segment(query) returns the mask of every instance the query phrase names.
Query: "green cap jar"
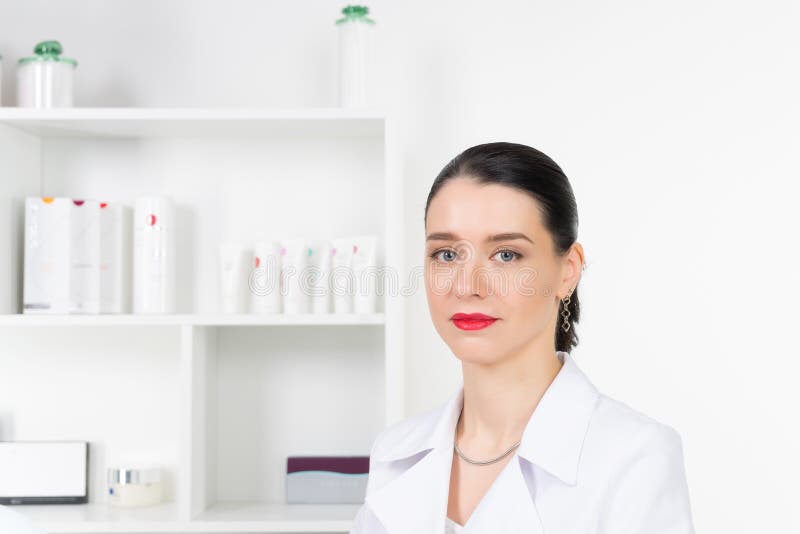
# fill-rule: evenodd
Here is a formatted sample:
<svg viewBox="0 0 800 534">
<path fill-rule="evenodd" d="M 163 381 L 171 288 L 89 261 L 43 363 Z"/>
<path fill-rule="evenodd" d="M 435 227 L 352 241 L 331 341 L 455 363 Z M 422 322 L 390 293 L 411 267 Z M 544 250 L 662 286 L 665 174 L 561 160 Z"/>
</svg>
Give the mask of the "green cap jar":
<svg viewBox="0 0 800 534">
<path fill-rule="evenodd" d="M 77 65 L 76 60 L 62 56 L 62 46 L 58 41 L 50 40 L 37 43 L 34 49 L 35 55 L 19 59 L 17 66 L 17 102 L 20 107 L 48 108 L 57 107 L 71 107 L 73 103 L 74 72 Z"/>
<path fill-rule="evenodd" d="M 19 65 L 34 62 L 51 61 L 64 63 L 76 67 L 78 62 L 73 59 L 61 56 L 63 49 L 59 41 L 54 40 L 38 42 L 34 48 L 35 55 L 22 58 L 18 60 Z"/>
<path fill-rule="evenodd" d="M 336 24 L 341 24 L 347 22 L 362 22 L 372 24 L 376 23 L 368 17 L 367 17 L 369 10 L 367 6 L 355 5 L 349 5 L 342 9 L 342 13 L 344 17 L 336 21 Z"/>
</svg>

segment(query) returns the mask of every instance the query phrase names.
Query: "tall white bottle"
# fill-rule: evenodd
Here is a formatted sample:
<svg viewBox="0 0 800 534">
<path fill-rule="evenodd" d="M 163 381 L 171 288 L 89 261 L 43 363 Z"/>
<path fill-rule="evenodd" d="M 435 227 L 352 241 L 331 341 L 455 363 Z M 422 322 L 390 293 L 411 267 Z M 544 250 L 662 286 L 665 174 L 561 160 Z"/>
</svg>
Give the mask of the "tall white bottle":
<svg viewBox="0 0 800 534">
<path fill-rule="evenodd" d="M 141 197 L 136 200 L 134 218 L 134 244 L 133 307 L 134 313 L 176 313 L 176 258 L 175 209 L 172 200 L 168 197 Z"/>
<path fill-rule="evenodd" d="M 344 17 L 336 21 L 339 31 L 339 56 L 340 106 L 353 108 L 358 107 L 365 107 L 372 104 L 369 89 L 372 61 L 373 31 L 374 21 L 367 16 L 369 12 L 367 6 L 349 5 L 342 10 Z"/>
</svg>

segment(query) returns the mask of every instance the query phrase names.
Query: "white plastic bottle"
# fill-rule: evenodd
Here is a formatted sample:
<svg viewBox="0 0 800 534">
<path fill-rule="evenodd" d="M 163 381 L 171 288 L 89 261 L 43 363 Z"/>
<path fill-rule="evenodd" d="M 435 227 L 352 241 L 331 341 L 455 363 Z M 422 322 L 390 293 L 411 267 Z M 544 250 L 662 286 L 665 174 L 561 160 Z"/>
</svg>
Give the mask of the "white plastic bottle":
<svg viewBox="0 0 800 534">
<path fill-rule="evenodd" d="M 139 197 L 135 202 L 134 228 L 133 313 L 175 313 L 176 305 L 176 257 L 175 212 L 172 200 L 168 197 Z"/>
<path fill-rule="evenodd" d="M 367 17 L 368 11 L 367 6 L 349 5 L 342 10 L 344 17 L 336 21 L 339 31 L 339 55 L 340 107 L 364 107 L 370 105 L 368 90 L 373 39 L 372 34 L 375 21 Z"/>
</svg>

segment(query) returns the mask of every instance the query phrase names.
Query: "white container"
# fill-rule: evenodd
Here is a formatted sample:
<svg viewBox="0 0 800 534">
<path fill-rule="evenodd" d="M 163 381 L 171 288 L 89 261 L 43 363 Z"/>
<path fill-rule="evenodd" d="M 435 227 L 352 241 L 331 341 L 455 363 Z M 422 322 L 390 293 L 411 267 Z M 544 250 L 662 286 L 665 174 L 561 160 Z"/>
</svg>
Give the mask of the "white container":
<svg viewBox="0 0 800 534">
<path fill-rule="evenodd" d="M 2 56 L 0 53 L 0 106 L 2 106 L 2 67 L 3 63 L 2 60 Z"/>
<path fill-rule="evenodd" d="M 19 59 L 17 70 L 17 98 L 18 106 L 40 108 L 73 107 L 74 73 L 77 63 L 74 59 L 61 57 L 62 47 L 58 41 L 44 41 L 37 44 L 34 49 L 35 55 Z"/>
<path fill-rule="evenodd" d="M 25 204 L 25 238 L 23 305 L 23 314 L 65 314 L 69 312 L 70 294 L 70 260 L 71 238 L 70 222 L 72 201 L 67 198 L 39 197 L 27 197 Z"/>
<path fill-rule="evenodd" d="M 290 314 L 308 313 L 310 298 L 307 264 L 308 248 L 305 239 L 288 239 L 281 241 L 281 285 L 283 313 Z"/>
<path fill-rule="evenodd" d="M 163 501 L 163 486 L 160 468 L 112 467 L 107 470 L 108 496 L 109 505 L 120 507 L 139 507 L 155 505 Z"/>
<path fill-rule="evenodd" d="M 361 314 L 375 313 L 377 309 L 377 296 L 378 278 L 381 274 L 377 265 L 377 237 L 373 235 L 353 237 L 354 245 L 352 263 L 354 279 L 354 312 Z"/>
<path fill-rule="evenodd" d="M 176 305 L 175 289 L 176 281 L 176 257 L 175 210 L 172 200 L 168 197 L 140 197 L 135 200 L 134 224 L 133 313 L 150 314 L 175 313 Z"/>
<path fill-rule="evenodd" d="M 115 202 L 100 202 L 100 313 L 114 314 L 127 313 L 129 308 L 130 280 L 130 271 L 128 267 L 130 263 L 130 215 L 128 206 Z"/>
<path fill-rule="evenodd" d="M 71 244 L 69 261 L 70 267 L 70 313 L 79 314 L 98 314 L 100 309 L 100 203 L 96 200 L 72 199 L 71 204 L 70 224 Z"/>
<path fill-rule="evenodd" d="M 354 247 L 354 243 L 352 238 L 344 238 L 334 239 L 332 243 L 333 247 L 331 251 L 331 261 L 330 288 L 332 296 L 333 308 L 334 313 L 353 313 L 353 299 L 355 287 L 354 276 L 352 266 L 352 262 Z"/>
<path fill-rule="evenodd" d="M 248 291 L 250 299 L 250 311 L 257 314 L 281 313 L 282 307 L 281 282 L 281 252 L 282 248 L 280 242 L 274 241 L 261 241 L 254 244 L 251 268 L 248 273 Z"/>
<path fill-rule="evenodd" d="M 311 312 L 315 314 L 327 314 L 331 312 L 331 298 L 329 286 L 329 282 L 331 266 L 331 255 L 332 245 L 330 241 L 326 240 L 314 240 L 309 243 L 308 267 L 311 272 L 310 284 L 311 288 Z"/>
<path fill-rule="evenodd" d="M 239 243 L 222 243 L 219 248 L 220 279 L 221 293 L 221 308 L 223 313 L 240 313 L 244 310 L 247 281 L 245 263 L 249 264 L 250 262 L 247 256 L 253 256 Z"/>
<path fill-rule="evenodd" d="M 344 17 L 336 21 L 339 31 L 339 55 L 340 107 L 363 107 L 369 105 L 368 88 L 373 42 L 373 31 L 374 21 L 367 17 L 368 11 L 366 6 L 349 5 L 342 10 Z"/>
</svg>

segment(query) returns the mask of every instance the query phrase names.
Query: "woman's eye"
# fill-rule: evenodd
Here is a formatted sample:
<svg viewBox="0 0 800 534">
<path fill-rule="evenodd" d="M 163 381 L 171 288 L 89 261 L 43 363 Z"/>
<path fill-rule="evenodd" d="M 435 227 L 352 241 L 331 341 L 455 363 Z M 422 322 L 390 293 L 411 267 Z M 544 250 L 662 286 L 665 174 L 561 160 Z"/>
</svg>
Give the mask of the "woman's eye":
<svg viewBox="0 0 800 534">
<path fill-rule="evenodd" d="M 456 252 L 452 250 L 448 249 L 444 249 L 433 253 L 432 256 L 436 259 L 440 259 L 446 263 L 454 261 L 456 256 Z M 443 258 L 441 257 L 447 255 Z"/>
<path fill-rule="evenodd" d="M 521 255 L 513 251 L 509 250 L 501 250 L 494 256 L 499 256 L 501 263 L 509 263 L 515 259 L 521 257 Z"/>
</svg>

